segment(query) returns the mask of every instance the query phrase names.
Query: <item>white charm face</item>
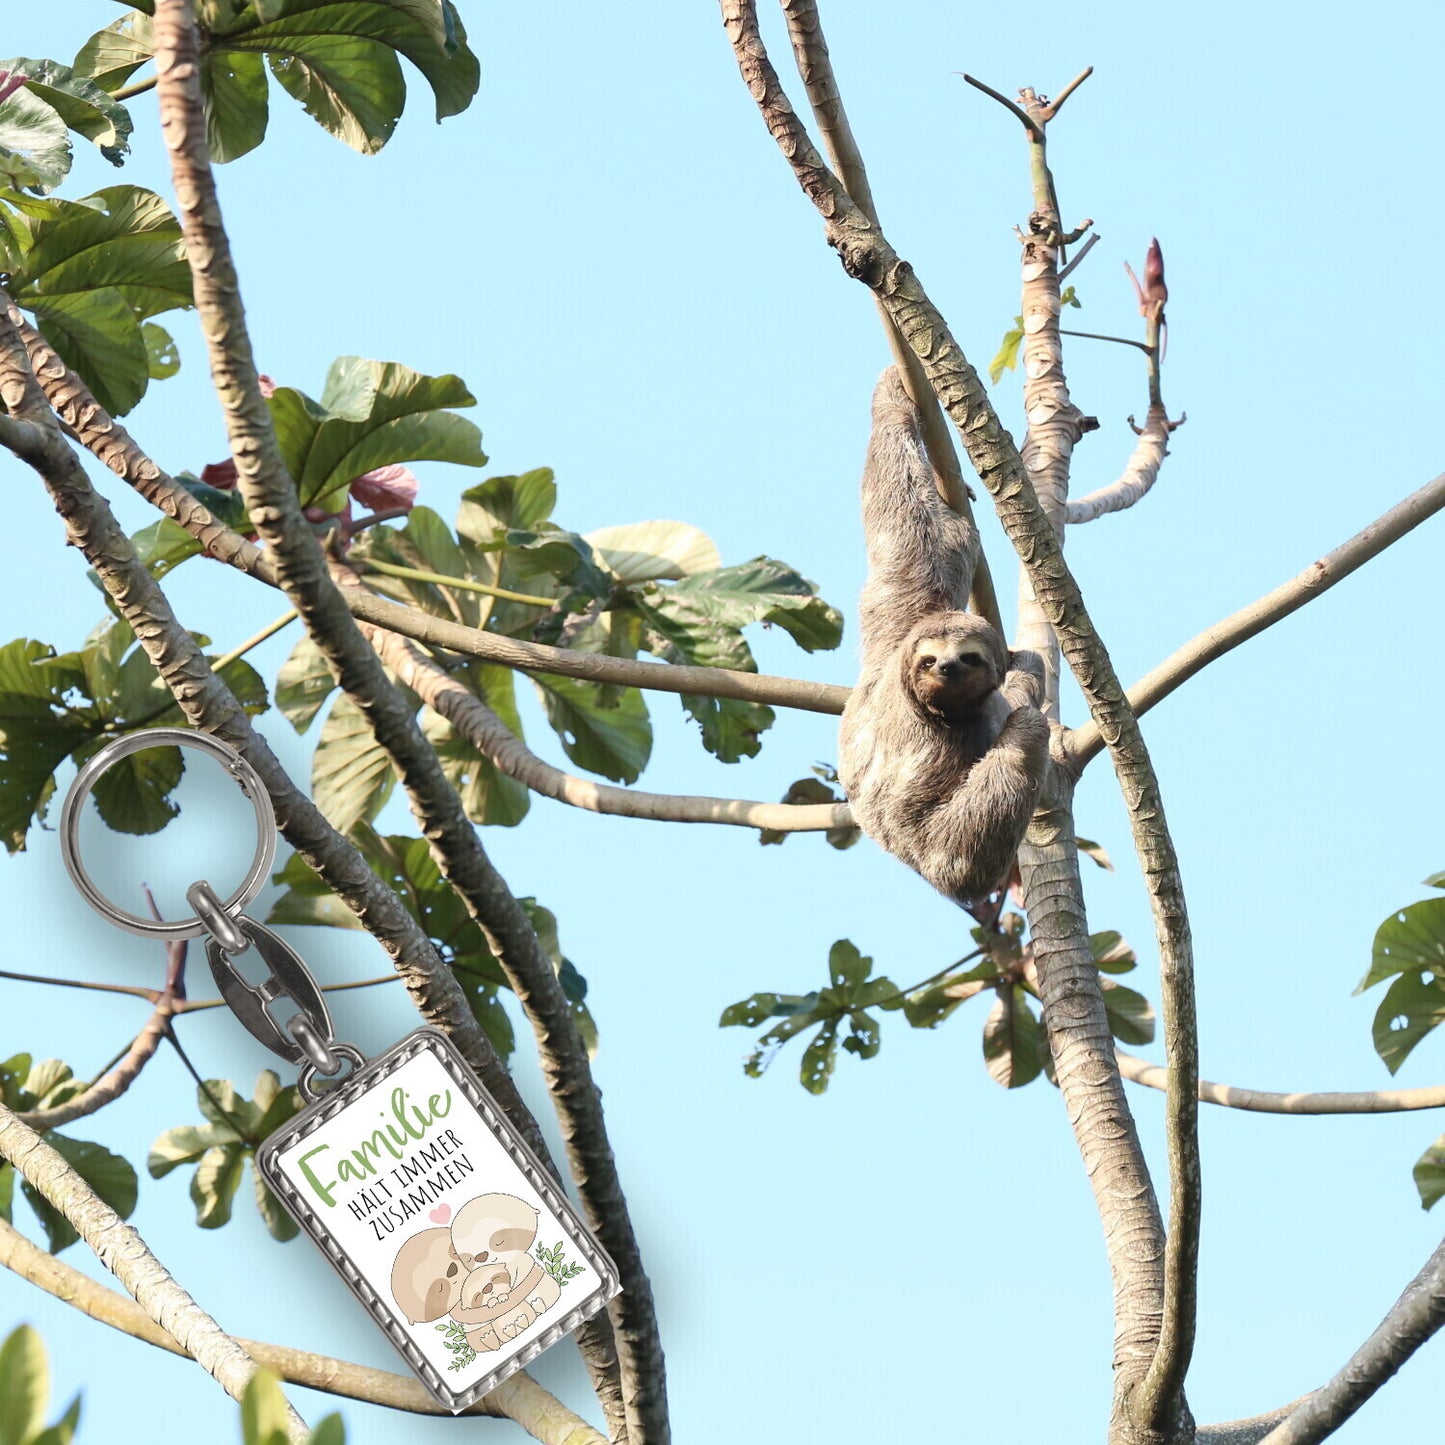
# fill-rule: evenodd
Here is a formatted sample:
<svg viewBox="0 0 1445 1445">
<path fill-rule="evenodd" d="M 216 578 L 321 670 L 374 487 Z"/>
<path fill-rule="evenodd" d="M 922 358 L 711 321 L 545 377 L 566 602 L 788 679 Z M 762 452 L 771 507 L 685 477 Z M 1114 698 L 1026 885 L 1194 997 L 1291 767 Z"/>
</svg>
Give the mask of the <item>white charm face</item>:
<svg viewBox="0 0 1445 1445">
<path fill-rule="evenodd" d="M 256 1161 L 268 1184 L 329 1259 L 439 1402 L 456 1413 L 603 1308 L 618 1289 L 615 1267 L 542 1165 L 514 1131 L 443 1033 L 424 1028 L 410 1035 L 263 1142 Z"/>
</svg>

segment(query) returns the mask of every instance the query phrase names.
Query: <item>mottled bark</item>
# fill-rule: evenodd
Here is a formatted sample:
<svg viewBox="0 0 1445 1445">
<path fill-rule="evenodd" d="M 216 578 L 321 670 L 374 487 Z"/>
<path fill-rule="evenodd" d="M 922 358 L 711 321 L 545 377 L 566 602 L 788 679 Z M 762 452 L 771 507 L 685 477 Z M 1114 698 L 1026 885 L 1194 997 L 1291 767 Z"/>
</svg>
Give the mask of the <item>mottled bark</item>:
<svg viewBox="0 0 1445 1445">
<path fill-rule="evenodd" d="M 236 1337 L 236 1341 L 255 1364 L 272 1370 L 285 1381 L 343 1398 L 419 1415 L 451 1416 L 415 1378 L 282 1345 Z M 0 1218 L 0 1263 L 31 1283 L 97 1321 L 174 1354 L 187 1353 L 144 1309 L 36 1246 Z M 570 1411 L 522 1371 L 461 1414 L 512 1419 L 545 1445 L 603 1445 L 606 1438 Z"/>
<path fill-rule="evenodd" d="M 67 1220 L 100 1261 L 122 1283 L 148 1317 L 196 1361 L 236 1400 L 240 1400 L 258 1365 L 238 1341 L 228 1335 L 174 1279 L 146 1245 L 141 1236 L 104 1203 L 62 1156 L 0 1103 L 0 1158 L 6 1161 Z M 303 1445 L 310 1434 L 304 1421 L 287 1405 L 287 1429 L 292 1442 Z"/>
<path fill-rule="evenodd" d="M 1139 1321 L 1141 1329 L 1158 1330 L 1153 1362 L 1115 1424 L 1126 1416 L 1133 1440 L 1180 1439 L 1183 1381 L 1193 1340 L 1200 1186 L 1197 1152 L 1197 1039 L 1192 987 L 1192 952 L 1183 890 L 1154 771 L 1139 726 L 1062 554 L 1058 538 L 1039 505 L 1017 449 L 990 404 L 985 389 L 915 275 L 823 163 L 782 91 L 757 28 L 756 7 L 750 0 L 722 0 L 723 19 L 742 75 L 776 143 L 823 220 L 827 242 L 837 251 L 846 271 L 872 289 L 925 367 L 938 398 L 954 422 L 970 460 L 995 503 L 1000 522 L 1028 572 L 1033 594 L 1056 634 L 1095 721 L 1108 741 L 1149 893 L 1159 943 L 1161 987 L 1171 1088 L 1166 1106 L 1171 1174 L 1171 1226 L 1166 1248 L 1164 1294 Z M 1131 1308 L 1142 1308 L 1143 1296 L 1130 1290 Z M 1134 1262 L 1115 1253 L 1121 1267 L 1132 1271 Z M 1112 1054 L 1103 1066 L 1118 1078 Z"/>
</svg>

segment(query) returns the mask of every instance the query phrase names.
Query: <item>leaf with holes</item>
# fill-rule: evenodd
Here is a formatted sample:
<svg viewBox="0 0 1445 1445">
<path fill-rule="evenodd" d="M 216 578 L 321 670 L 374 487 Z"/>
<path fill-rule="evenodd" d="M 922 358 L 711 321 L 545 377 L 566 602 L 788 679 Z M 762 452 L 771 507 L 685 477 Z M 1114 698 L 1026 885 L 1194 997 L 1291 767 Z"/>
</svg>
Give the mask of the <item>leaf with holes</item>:
<svg viewBox="0 0 1445 1445">
<path fill-rule="evenodd" d="M 1445 983 L 1438 974 L 1413 970 L 1401 974 L 1388 988 L 1377 1010 L 1372 1027 L 1373 1042 L 1377 1052 L 1391 1073 L 1395 1074 L 1415 1047 L 1445 1019 Z"/>
<path fill-rule="evenodd" d="M 818 1096 L 826 1091 L 836 1063 L 838 1021 L 828 1020 L 805 1048 L 800 1065 L 800 1081 L 808 1092 Z"/>
<path fill-rule="evenodd" d="M 540 673 L 532 675 L 550 725 L 557 732 L 567 756 L 581 767 L 617 782 L 631 784 L 641 775 L 651 754 L 652 732 L 646 705 L 638 689 L 611 690 L 611 704 L 602 686 L 569 677 Z"/>
<path fill-rule="evenodd" d="M 1378 927 L 1374 940 L 1371 967 L 1356 989 L 1357 994 L 1392 976 L 1409 971 L 1430 971 L 1445 975 L 1445 899 L 1431 898 L 1415 903 L 1395 912 Z"/>
<path fill-rule="evenodd" d="M 53 109 L 69 129 L 94 143 L 107 161 L 116 166 L 122 165 L 127 152 L 132 123 L 127 110 L 90 77 L 55 61 L 18 58 L 0 62 L 0 72 L 26 76 L 26 90 Z"/>
</svg>

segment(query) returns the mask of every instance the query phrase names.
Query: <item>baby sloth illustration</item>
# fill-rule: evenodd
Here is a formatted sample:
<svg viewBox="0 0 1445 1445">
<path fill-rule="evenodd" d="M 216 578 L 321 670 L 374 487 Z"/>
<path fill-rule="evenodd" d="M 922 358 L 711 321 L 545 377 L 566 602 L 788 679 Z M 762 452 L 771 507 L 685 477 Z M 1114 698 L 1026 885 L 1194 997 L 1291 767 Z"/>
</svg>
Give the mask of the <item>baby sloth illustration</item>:
<svg viewBox="0 0 1445 1445">
<path fill-rule="evenodd" d="M 392 1294 L 407 1320 L 414 1324 L 434 1321 L 448 1314 L 460 1302 L 468 1268 L 453 1249 L 451 1231 L 443 1227 L 422 1230 L 405 1241 L 396 1255 L 391 1276 Z"/>
<path fill-rule="evenodd" d="M 560 1285 L 529 1253 L 537 1235 L 538 1211 L 514 1196 L 496 1193 L 472 1199 L 458 1211 L 451 1228 L 452 1248 L 470 1270 L 462 1284 L 459 1302 L 450 1307 L 450 1317 L 465 1326 L 468 1343 L 479 1353 L 499 1349 L 504 1343 L 521 1335 L 537 1318 L 560 1298 Z"/>
<path fill-rule="evenodd" d="M 979 555 L 979 537 L 971 522 L 950 510 L 940 498 L 922 444 L 917 413 L 895 368 L 882 375 L 873 397 L 873 427 L 862 483 L 863 517 L 870 573 L 860 603 L 861 673 L 843 712 L 838 771 L 856 822 L 864 832 L 927 879 L 937 890 L 966 907 L 1003 884 L 1037 803 L 1049 763 L 1047 723 L 1038 708 L 1044 671 L 1037 653 L 1022 650 L 1011 654 L 993 625 L 965 609 Z"/>
</svg>

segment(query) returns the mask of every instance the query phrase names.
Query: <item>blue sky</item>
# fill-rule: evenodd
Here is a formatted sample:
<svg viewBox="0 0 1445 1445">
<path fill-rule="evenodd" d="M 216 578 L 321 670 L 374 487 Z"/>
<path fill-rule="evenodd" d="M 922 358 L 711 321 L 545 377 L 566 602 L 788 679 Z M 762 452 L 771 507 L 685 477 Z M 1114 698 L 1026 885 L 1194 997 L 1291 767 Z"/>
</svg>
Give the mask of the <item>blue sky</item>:
<svg viewBox="0 0 1445 1445">
<path fill-rule="evenodd" d="M 847 936 L 899 983 L 922 978 L 965 950 L 961 915 L 870 844 L 839 855 L 808 836 L 765 850 L 745 831 L 602 819 L 539 800 L 523 827 L 486 838 L 511 885 L 557 911 L 566 949 L 590 980 L 611 1135 L 658 1296 L 679 1441 L 911 1438 L 936 1428 L 995 1445 L 1099 1439 L 1109 1400 L 1108 1276 L 1097 1221 L 1058 1097 L 1044 1082 L 1006 1095 L 982 1069 L 979 1003 L 927 1034 L 888 1016 L 878 1059 L 843 1058 L 824 1098 L 804 1094 L 789 1054 L 759 1083 L 741 1074 L 751 1035 L 714 1026 L 720 1008 L 759 988 L 805 991 L 824 980 L 829 943 Z M 954 73 L 1055 91 L 1087 63 L 1098 69 L 1059 121 L 1050 154 L 1067 220 L 1093 216 L 1104 239 L 1077 274 L 1082 330 L 1137 325 L 1121 264 L 1161 238 L 1171 290 L 1166 400 L 1191 417 L 1147 503 L 1069 535 L 1070 558 L 1121 675 L 1133 680 L 1195 632 L 1286 579 L 1439 471 L 1437 300 L 1421 259 L 1444 220 L 1414 104 L 1438 79 L 1416 6 L 1382 4 L 1370 16 L 1231 4 L 1155 15 L 1137 6 L 896 7 L 887 21 L 857 1 L 824 7 L 833 54 L 890 239 L 915 266 L 975 364 L 987 363 L 1018 307 L 1016 224 L 1029 206 L 1019 127 Z M 472 110 L 436 130 L 420 80 L 393 143 L 367 161 L 325 136 L 273 87 L 271 138 L 220 178 L 262 367 L 315 394 L 333 355 L 356 353 L 466 378 L 495 473 L 554 466 L 567 527 L 677 516 L 709 531 L 730 563 L 765 552 L 793 563 L 850 615 L 863 572 L 855 496 L 872 381 L 887 356 L 868 296 L 843 275 L 738 79 L 713 4 L 462 7 L 484 75 Z M 1203 673 L 1146 718 L 1195 928 L 1204 1073 L 1231 1083 L 1290 1090 L 1385 1086 L 1368 1034 L 1377 996 L 1353 998 L 1377 923 L 1441 866 L 1441 776 L 1429 743 L 1442 700 L 1439 669 L 1424 649 L 1441 605 L 1438 520 L 1312 606 Z M 1409 1168 L 1442 1126 L 1429 1116 L 1289 1120 L 1206 1108 L 1201 1322 L 1190 1396 L 1201 1421 L 1250 1414 L 1294 1398 L 1338 1369 L 1438 1241 L 1445 1219 L 1419 1210 Z M 198 1231 L 181 1174 L 144 1183 L 134 1224 L 227 1329 L 396 1368 L 388 1346 L 306 1244 L 272 1245 L 244 1198 L 225 1232 Z M 150 1440 L 152 1401 L 207 1438 L 232 1438 L 235 1412 L 200 1370 L 105 1330 L 10 1276 L 0 1278 L 0 1328 L 29 1318 L 49 1342 L 59 1396 L 86 1389 L 85 1439 Z M 159 951 L 92 918 L 64 879 L 53 834 L 35 834 L 29 853 L 0 863 L 10 968 L 138 983 L 157 979 Z M 0 575 L 2 633 L 74 646 L 103 610 L 32 475 L 3 462 L 11 553 Z M 830 719 L 782 712 L 758 759 L 728 769 L 708 758 L 671 698 L 657 697 L 650 789 L 770 798 L 836 748 Z M 0 996 L 0 1053 L 61 1054 L 82 1072 L 97 1070 L 143 1021 L 138 1001 L 8 984 Z M 1141 952 L 1140 984 L 1157 998 L 1151 923 L 1116 789 L 1102 759 L 1080 787 L 1077 824 L 1119 863 L 1085 877 L 1092 926 L 1121 929 Z M 197 857 L 226 877 L 250 855 L 245 804 L 188 784 L 183 820 L 159 840 L 112 853 L 107 878 L 188 883 Z M 1118 472 L 1145 404 L 1140 359 L 1129 349 L 1076 341 L 1068 353 L 1075 400 L 1103 424 L 1076 453 L 1079 494 Z M 153 390 L 130 424 L 165 467 L 197 467 L 225 453 L 194 322 L 179 320 L 183 373 Z M 128 1097 L 76 1131 L 142 1160 L 153 1136 L 196 1115 L 179 1062 L 163 1052 Z M 282 610 L 280 600 L 245 579 L 193 561 L 170 588 L 185 623 L 232 647 Z M 118 11 L 107 3 L 17 7 L 6 32 L 10 52 L 65 58 Z M 1339 1440 L 1418 1439 L 1439 1409 L 1421 1358 Z M 249 1086 L 270 1057 L 219 1010 L 181 1023 L 203 1071 Z M 340 996 L 342 1031 L 377 1051 L 415 1023 L 395 987 Z M 290 936 L 328 982 L 382 971 L 369 940 L 298 929 Z M 125 172 L 83 156 L 77 177 L 168 187 L 148 96 Z M 754 640 L 763 670 L 847 682 L 853 648 L 808 658 L 776 632 Z M 352 1441 L 439 1441 L 450 1426 L 346 1406 Z M 537 1362 L 540 1379 L 585 1410 L 587 1388 L 569 1345 Z M 474 474 L 429 468 L 423 499 L 447 515 Z M 1131 1093 L 1152 1162 L 1162 1166 L 1159 1094 Z M 309 746 L 273 713 L 262 729 L 303 778 Z M 1401 1071 L 1404 1085 L 1438 1082 L 1445 1055 L 1432 1038 Z M 1011 597 L 1008 545 L 989 519 L 984 543 Z M 100 478 L 131 528 L 152 518 L 110 478 Z M 283 636 L 255 655 L 272 676 L 292 641 Z M 540 1115 L 546 1096 L 524 1058 L 518 1078 Z M 312 1419 L 331 1404 L 293 1392 Z"/>
</svg>

